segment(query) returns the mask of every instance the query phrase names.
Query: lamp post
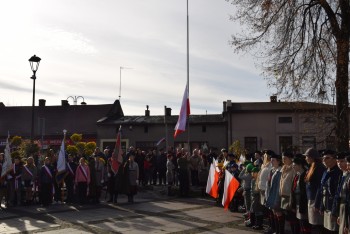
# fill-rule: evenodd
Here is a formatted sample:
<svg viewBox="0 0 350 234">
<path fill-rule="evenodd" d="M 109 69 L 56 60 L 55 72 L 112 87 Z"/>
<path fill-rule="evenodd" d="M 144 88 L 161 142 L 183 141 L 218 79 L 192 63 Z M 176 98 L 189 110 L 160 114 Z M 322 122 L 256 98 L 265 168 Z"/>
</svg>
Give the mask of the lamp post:
<svg viewBox="0 0 350 234">
<path fill-rule="evenodd" d="M 76 96 L 72 97 L 74 96 L 70 96 L 67 98 L 67 102 L 70 97 L 73 101 L 74 105 L 77 105 L 77 102 L 80 97 L 83 101 L 82 103 L 81 101 L 81 105 L 85 105 L 88 104 L 84 101 L 84 97 L 80 96 Z"/>
<path fill-rule="evenodd" d="M 33 79 L 33 92 L 32 107 L 32 111 L 31 128 L 31 143 L 33 143 L 34 133 L 34 115 L 35 97 L 35 89 L 36 73 L 38 69 L 41 59 L 35 55 L 29 59 L 29 61 L 30 65 L 33 72 L 33 76 L 30 78 Z"/>
</svg>

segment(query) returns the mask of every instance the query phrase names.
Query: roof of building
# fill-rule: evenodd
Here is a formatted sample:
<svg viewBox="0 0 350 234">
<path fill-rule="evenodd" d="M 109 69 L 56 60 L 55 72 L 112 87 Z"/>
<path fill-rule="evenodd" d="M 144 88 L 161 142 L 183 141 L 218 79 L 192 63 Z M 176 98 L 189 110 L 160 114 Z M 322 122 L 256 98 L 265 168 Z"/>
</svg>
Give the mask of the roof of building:
<svg viewBox="0 0 350 234">
<path fill-rule="evenodd" d="M 304 111 L 304 112 L 324 110 L 330 111 L 335 107 L 332 105 L 320 103 L 306 102 L 253 102 L 235 103 L 227 101 L 227 111 L 230 112 L 287 112 Z"/>
<path fill-rule="evenodd" d="M 96 133 L 97 126 L 96 125 L 96 121 L 102 117 L 106 112 L 108 114 L 113 104 L 104 104 L 102 105 L 85 105 L 51 106 L 35 106 L 34 111 L 35 115 L 34 120 L 34 131 L 36 136 L 41 136 L 41 132 L 42 130 L 44 135 L 54 135 L 61 134 L 63 129 L 67 129 L 68 133 L 85 131 L 83 133 Z M 0 135 L 6 136 L 9 130 L 11 135 L 20 135 L 23 137 L 30 136 L 31 126 L 32 110 L 31 106 L 6 106 L 0 107 Z"/>
</svg>

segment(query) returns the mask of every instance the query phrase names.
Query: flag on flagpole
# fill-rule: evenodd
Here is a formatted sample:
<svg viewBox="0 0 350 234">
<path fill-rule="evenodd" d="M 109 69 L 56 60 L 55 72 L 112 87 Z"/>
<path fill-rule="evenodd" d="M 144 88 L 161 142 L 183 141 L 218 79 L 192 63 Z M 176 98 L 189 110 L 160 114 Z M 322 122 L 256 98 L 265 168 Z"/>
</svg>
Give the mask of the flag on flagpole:
<svg viewBox="0 0 350 234">
<path fill-rule="evenodd" d="M 218 187 L 219 173 L 219 169 L 218 169 L 216 160 L 213 160 L 213 162 L 210 166 L 209 172 L 206 189 L 206 193 L 213 197 L 213 198 L 217 198 L 218 196 Z"/>
<path fill-rule="evenodd" d="M 187 82 L 183 98 L 180 112 L 178 120 L 176 125 L 175 128 L 174 139 L 178 135 L 186 130 L 186 126 L 187 118 L 190 114 L 190 110 L 189 93 L 189 86 L 188 82 Z"/>
<path fill-rule="evenodd" d="M 165 141 L 165 137 L 161 138 L 156 144 L 156 146 L 158 146 L 163 142 Z"/>
<path fill-rule="evenodd" d="M 231 201 L 234 196 L 234 195 L 240 184 L 234 176 L 227 170 L 225 170 L 225 175 L 224 188 L 224 192 L 222 201 L 222 205 L 223 205 L 225 210 L 227 210 Z"/>
<path fill-rule="evenodd" d="M 120 164 L 122 164 L 123 160 L 122 155 L 121 139 L 121 125 L 120 127 L 117 136 L 116 143 L 111 159 L 111 166 L 114 173 L 116 174 L 119 168 Z"/>
<path fill-rule="evenodd" d="M 10 150 L 9 141 L 10 135 L 8 131 L 8 137 L 6 141 L 6 145 L 4 153 L 4 163 L 2 165 L 1 177 L 4 177 L 9 170 L 10 170 L 12 166 L 12 162 L 10 154 Z"/>
<path fill-rule="evenodd" d="M 61 145 L 58 157 L 57 164 L 57 171 L 56 180 L 59 184 L 60 183 L 63 181 L 66 170 L 66 166 L 65 149 L 65 131 L 64 133 L 64 137 L 61 143 Z"/>
</svg>

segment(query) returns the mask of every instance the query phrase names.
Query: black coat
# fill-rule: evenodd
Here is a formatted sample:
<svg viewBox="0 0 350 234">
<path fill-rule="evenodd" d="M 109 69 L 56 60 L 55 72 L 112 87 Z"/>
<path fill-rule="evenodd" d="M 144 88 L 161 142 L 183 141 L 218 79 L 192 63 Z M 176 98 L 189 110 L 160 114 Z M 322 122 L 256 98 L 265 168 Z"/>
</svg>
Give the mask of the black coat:
<svg viewBox="0 0 350 234">
<path fill-rule="evenodd" d="M 306 192 L 306 186 L 305 179 L 306 171 L 303 172 L 303 173 L 299 175 L 295 175 L 294 180 L 293 178 L 293 183 L 291 195 L 291 205 L 290 205 L 292 209 L 296 209 L 297 205 L 299 206 L 299 213 L 306 214 L 307 214 L 308 208 L 308 202 Z M 297 193 L 296 194 L 297 184 L 299 185 L 299 192 Z"/>
</svg>

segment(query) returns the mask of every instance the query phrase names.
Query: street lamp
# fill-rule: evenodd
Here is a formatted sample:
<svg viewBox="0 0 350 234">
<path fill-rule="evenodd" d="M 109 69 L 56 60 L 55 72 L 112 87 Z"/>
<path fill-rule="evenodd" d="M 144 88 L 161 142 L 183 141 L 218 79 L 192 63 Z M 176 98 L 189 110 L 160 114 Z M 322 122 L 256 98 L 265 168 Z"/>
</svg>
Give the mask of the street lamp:
<svg viewBox="0 0 350 234">
<path fill-rule="evenodd" d="M 33 72 L 33 76 L 30 78 L 33 79 L 33 92 L 32 107 L 32 111 L 31 128 L 31 143 L 33 143 L 34 133 L 34 115 L 35 97 L 35 87 L 36 73 L 38 69 L 41 60 L 42 59 L 34 55 L 29 60 L 30 65 Z"/>
<path fill-rule="evenodd" d="M 74 105 L 77 105 L 77 102 L 79 98 L 83 99 L 83 102 L 81 102 L 81 105 L 85 105 L 88 104 L 84 101 L 84 97 L 80 96 L 76 96 L 72 97 L 74 96 L 70 96 L 67 98 L 67 102 L 69 98 L 70 100 L 70 98 L 74 100 L 73 101 Z"/>
</svg>

